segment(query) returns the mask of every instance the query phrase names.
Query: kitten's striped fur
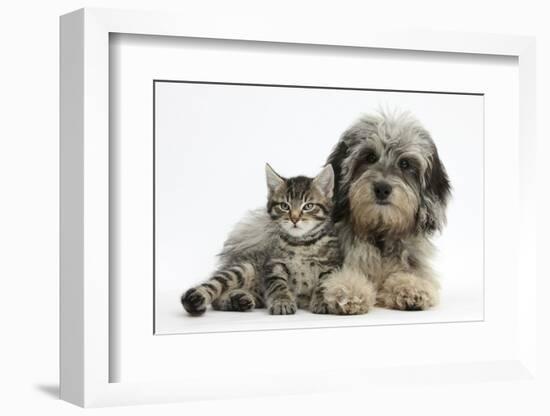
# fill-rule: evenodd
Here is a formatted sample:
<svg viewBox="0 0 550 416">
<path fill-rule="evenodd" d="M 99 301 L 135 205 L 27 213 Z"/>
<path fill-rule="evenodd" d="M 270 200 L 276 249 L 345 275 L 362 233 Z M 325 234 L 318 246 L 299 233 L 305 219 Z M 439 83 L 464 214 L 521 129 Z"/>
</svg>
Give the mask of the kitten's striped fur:
<svg viewBox="0 0 550 416">
<path fill-rule="evenodd" d="M 203 314 L 210 303 L 214 309 L 233 311 L 244 311 L 266 306 L 271 314 L 294 314 L 297 308 L 309 309 L 319 313 L 331 313 L 323 297 L 323 286 L 318 284 L 340 267 L 342 260 L 337 237 L 331 218 L 334 177 L 330 164 L 315 178 L 300 176 L 286 179 L 276 174 L 268 164 L 266 168 L 267 183 L 269 191 L 267 209 L 253 211 L 244 221 L 238 224 L 227 240 L 220 255 L 221 265 L 208 281 L 187 291 L 182 297 L 182 304 L 189 314 L 198 315 Z"/>
</svg>

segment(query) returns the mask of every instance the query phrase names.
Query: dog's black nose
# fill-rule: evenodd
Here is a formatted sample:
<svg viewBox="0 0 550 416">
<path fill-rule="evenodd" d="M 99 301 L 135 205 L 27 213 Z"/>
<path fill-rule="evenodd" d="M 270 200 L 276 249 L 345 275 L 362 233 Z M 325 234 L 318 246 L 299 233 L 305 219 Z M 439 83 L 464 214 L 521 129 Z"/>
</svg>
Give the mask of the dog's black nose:
<svg viewBox="0 0 550 416">
<path fill-rule="evenodd" d="M 374 188 L 374 192 L 377 199 L 381 201 L 385 200 L 388 198 L 392 191 L 392 187 L 386 182 L 377 182 L 373 184 Z"/>
</svg>

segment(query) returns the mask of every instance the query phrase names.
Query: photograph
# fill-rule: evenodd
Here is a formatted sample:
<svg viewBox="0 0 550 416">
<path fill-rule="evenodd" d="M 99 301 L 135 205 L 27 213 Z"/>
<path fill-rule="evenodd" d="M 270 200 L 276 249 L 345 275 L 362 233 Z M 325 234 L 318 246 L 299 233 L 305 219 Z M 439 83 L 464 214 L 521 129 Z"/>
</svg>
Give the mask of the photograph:
<svg viewBox="0 0 550 416">
<path fill-rule="evenodd" d="M 154 170 L 154 331 L 155 335 L 256 330 L 483 321 L 484 310 L 484 95 L 478 92 L 402 91 L 305 85 L 254 84 L 176 80 L 153 80 Z"/>
</svg>

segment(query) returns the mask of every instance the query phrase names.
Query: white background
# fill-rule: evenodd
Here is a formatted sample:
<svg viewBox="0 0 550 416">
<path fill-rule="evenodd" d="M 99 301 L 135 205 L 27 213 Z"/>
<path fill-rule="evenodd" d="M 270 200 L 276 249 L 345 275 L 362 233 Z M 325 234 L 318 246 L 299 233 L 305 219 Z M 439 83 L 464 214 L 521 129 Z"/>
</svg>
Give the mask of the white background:
<svg viewBox="0 0 550 416">
<path fill-rule="evenodd" d="M 275 20 L 296 19 L 303 22 L 305 31 L 308 24 L 333 26 L 352 24 L 404 29 L 414 27 L 448 30 L 538 35 L 538 136 L 549 138 L 550 130 L 543 115 L 549 112 L 550 35 L 545 2 L 524 0 L 507 2 L 466 0 L 453 3 L 426 0 L 377 2 L 341 1 L 333 4 L 316 1 L 278 1 L 267 4 L 251 1 L 202 1 L 192 2 L 168 1 L 90 0 L 86 2 L 53 0 L 49 2 L 23 1 L 3 4 L 0 25 L 3 55 L 1 70 L 3 80 L 0 166 L 3 201 L 1 208 L 2 255 L 0 269 L 3 285 L 1 306 L 3 330 L 0 364 L 2 370 L 0 407 L 5 414 L 41 413 L 70 414 L 82 413 L 81 409 L 53 399 L 57 393 L 58 339 L 58 92 L 58 15 L 83 6 L 93 6 L 177 10 L 197 13 L 198 18 L 209 20 L 213 13 L 230 16 L 237 13 L 266 15 Z M 404 414 L 442 414 L 442 409 L 449 415 L 480 414 L 548 414 L 548 405 L 543 400 L 542 384 L 536 389 L 529 383 L 494 383 L 483 385 L 449 385 L 409 387 L 391 386 L 373 396 L 368 391 L 363 395 L 340 394 L 168 405 L 94 410 L 97 414 L 215 414 L 242 414 L 243 409 L 260 409 L 264 415 L 277 415 L 305 410 L 322 414 L 358 413 L 367 408 L 367 413 Z M 539 323 L 539 366 L 545 375 L 549 375 L 548 351 L 550 347 L 547 326 L 550 307 L 543 297 L 550 289 L 548 281 L 541 281 L 539 288 L 539 310 L 546 318 L 545 323 Z M 549 176 L 543 163 L 549 150 L 548 142 L 540 140 L 539 175 Z M 542 193 L 540 212 L 550 212 L 548 197 Z M 548 229 L 548 221 L 542 219 L 539 245 Z"/>
<path fill-rule="evenodd" d="M 358 319 L 348 319 L 349 323 L 366 325 L 427 322 L 453 322 L 483 319 L 483 198 L 484 100 L 482 96 L 399 92 L 364 91 L 158 82 L 156 86 L 156 306 L 156 334 L 185 332 L 226 331 L 242 329 L 248 321 L 254 321 L 256 328 L 264 328 L 278 317 L 270 317 L 264 309 L 245 314 L 209 313 L 198 319 L 186 315 L 178 302 L 181 292 L 209 277 L 215 266 L 215 258 L 230 229 L 252 208 L 265 206 L 266 194 L 264 163 L 268 162 L 285 177 L 303 174 L 314 177 L 344 130 L 362 114 L 375 112 L 380 108 L 412 112 L 432 134 L 453 184 L 453 196 L 448 213 L 449 225 L 436 243 L 439 251 L 433 265 L 440 274 L 443 287 L 441 304 L 433 310 L 414 314 L 378 309 Z M 320 316 L 300 312 L 296 315 L 277 320 L 292 327 L 296 321 L 303 328 Z M 499 65 L 514 67 L 514 60 Z"/>
</svg>

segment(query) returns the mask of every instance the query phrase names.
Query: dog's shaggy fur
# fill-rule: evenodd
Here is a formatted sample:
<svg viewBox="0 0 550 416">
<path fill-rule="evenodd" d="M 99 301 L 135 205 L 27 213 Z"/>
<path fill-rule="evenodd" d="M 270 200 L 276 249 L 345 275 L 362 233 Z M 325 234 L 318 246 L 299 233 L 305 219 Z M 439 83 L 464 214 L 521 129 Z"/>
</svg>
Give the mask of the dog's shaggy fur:
<svg viewBox="0 0 550 416">
<path fill-rule="evenodd" d="M 429 262 L 433 249 L 430 238 L 433 233 L 442 229 L 446 221 L 445 210 L 450 194 L 450 183 L 436 147 L 429 133 L 409 113 L 393 114 L 380 113 L 363 117 L 344 133 L 327 161 L 333 166 L 336 180 L 334 220 L 337 224 L 345 256 L 344 268 L 325 283 L 325 297 L 328 302 L 338 303 L 340 309 L 349 314 L 366 313 L 373 305 L 402 310 L 423 310 L 438 304 L 439 286 Z"/>
</svg>

